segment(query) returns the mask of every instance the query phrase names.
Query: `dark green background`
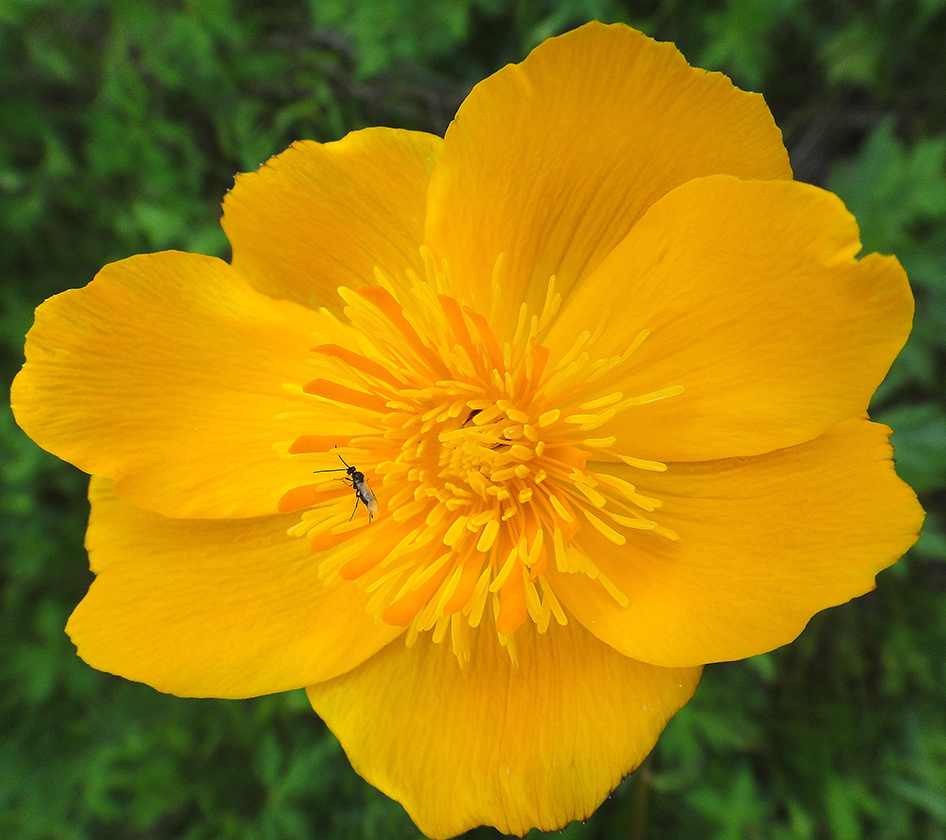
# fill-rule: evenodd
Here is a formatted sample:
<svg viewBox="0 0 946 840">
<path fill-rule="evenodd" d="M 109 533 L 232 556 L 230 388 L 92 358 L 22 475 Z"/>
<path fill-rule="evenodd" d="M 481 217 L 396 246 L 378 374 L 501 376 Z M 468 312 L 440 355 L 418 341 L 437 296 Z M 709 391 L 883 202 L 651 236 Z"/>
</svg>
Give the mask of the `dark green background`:
<svg viewBox="0 0 946 840">
<path fill-rule="evenodd" d="M 946 838 L 946 416 L 946 167 L 946 0 L 830 1 L 721 0 L 621 3 L 610 0 L 320 0 L 168 2 L 0 0 L 0 347 L 3 383 L 9 383 L 22 361 L 22 341 L 34 307 L 48 295 L 86 283 L 103 263 L 139 252 L 175 248 L 227 256 L 218 206 L 236 171 L 250 170 L 297 138 L 336 139 L 351 129 L 379 123 L 441 133 L 471 85 L 549 36 L 593 18 L 630 22 L 658 39 L 675 41 L 694 65 L 726 70 L 740 86 L 763 92 L 783 129 L 798 177 L 838 191 L 861 222 L 865 249 L 898 253 L 913 282 L 918 306 L 915 332 L 873 404 L 874 416 L 893 425 L 900 473 L 919 493 L 929 514 L 920 545 L 898 566 L 880 575 L 877 592 L 816 617 L 792 646 L 748 661 L 709 667 L 695 699 L 672 721 L 651 759 L 586 822 L 566 829 L 566 838 Z M 249 701 L 182 700 L 93 671 L 76 658 L 62 626 L 91 579 L 82 546 L 85 477 L 28 442 L 5 407 L 0 413 L 2 550 L 0 622 L 0 837 L 21 840 L 108 838 L 286 838 L 405 838 L 419 836 L 402 809 L 356 777 L 301 692 Z"/>
</svg>

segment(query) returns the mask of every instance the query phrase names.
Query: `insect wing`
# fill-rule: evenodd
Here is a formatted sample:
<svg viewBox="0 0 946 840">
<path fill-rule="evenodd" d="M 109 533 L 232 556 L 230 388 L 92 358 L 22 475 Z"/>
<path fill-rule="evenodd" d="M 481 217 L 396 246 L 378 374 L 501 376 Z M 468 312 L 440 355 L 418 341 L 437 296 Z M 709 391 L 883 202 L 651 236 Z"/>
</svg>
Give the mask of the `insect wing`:
<svg viewBox="0 0 946 840">
<path fill-rule="evenodd" d="M 366 478 L 364 478 L 357 483 L 356 488 L 359 497 L 366 507 L 371 517 L 376 516 L 379 512 L 379 506 L 376 498 Z"/>
</svg>

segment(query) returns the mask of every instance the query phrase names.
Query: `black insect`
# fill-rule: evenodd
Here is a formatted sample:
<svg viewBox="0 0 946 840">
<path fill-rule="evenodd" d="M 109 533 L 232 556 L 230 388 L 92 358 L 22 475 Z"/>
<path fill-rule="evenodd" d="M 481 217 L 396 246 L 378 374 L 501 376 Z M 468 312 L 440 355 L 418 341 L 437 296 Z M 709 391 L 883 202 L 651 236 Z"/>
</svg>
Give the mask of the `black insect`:
<svg viewBox="0 0 946 840">
<path fill-rule="evenodd" d="M 482 409 L 473 409 L 468 416 L 465 421 L 461 424 L 461 428 L 467 427 L 467 424 L 471 422 L 475 416 L 481 413 Z"/>
<path fill-rule="evenodd" d="M 369 514 L 369 523 L 373 520 L 373 516 L 380 512 L 376 497 L 370 487 L 367 479 L 364 474 L 355 467 L 350 465 L 339 455 L 339 458 L 345 466 L 344 468 L 317 470 L 312 472 L 319 473 L 343 471 L 347 473 L 347 480 L 351 482 L 350 486 L 355 490 L 356 498 L 356 503 L 349 521 L 353 519 L 358 507 L 359 502 L 364 504 Z M 346 481 L 346 479 L 339 480 Z"/>
</svg>

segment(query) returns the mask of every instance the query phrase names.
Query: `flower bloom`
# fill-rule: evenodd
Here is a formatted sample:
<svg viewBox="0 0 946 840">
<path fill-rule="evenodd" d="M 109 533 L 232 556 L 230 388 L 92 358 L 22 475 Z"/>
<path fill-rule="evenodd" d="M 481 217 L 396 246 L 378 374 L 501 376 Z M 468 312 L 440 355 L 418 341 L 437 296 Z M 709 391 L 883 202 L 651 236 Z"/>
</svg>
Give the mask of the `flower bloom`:
<svg viewBox="0 0 946 840">
<path fill-rule="evenodd" d="M 178 251 L 139 256 L 106 266 L 87 287 L 57 296 L 39 307 L 12 398 L 18 422 L 41 445 L 92 474 L 88 550 L 96 579 L 66 628 L 91 666 L 182 696 L 246 697 L 306 686 L 312 705 L 340 740 L 358 773 L 404 805 L 424 833 L 445 838 L 482 823 L 516 835 L 586 817 L 652 747 L 666 722 L 693 694 L 704 663 L 748 657 L 792 641 L 815 612 L 862 594 L 914 541 L 923 516 L 913 492 L 894 475 L 887 429 L 866 419 L 868 401 L 909 334 L 913 304 L 905 274 L 894 257 L 860 253 L 857 225 L 835 195 L 793 180 L 782 138 L 760 96 L 739 91 L 722 75 L 690 68 L 676 49 L 623 26 L 589 25 L 539 46 L 521 65 L 507 66 L 474 88 L 443 138 L 402 130 L 359 130 L 334 143 L 299 142 L 252 174 L 240 175 L 223 206 L 233 263 Z"/>
</svg>

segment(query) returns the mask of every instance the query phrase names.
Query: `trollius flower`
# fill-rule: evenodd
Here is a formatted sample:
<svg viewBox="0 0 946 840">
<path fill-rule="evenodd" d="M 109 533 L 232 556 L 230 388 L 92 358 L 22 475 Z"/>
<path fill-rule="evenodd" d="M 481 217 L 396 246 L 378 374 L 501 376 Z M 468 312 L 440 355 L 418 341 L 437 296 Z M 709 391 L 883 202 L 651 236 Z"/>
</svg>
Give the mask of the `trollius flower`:
<svg viewBox="0 0 946 840">
<path fill-rule="evenodd" d="M 92 474 L 88 548 L 96 580 L 68 624 L 80 655 L 92 665 L 182 696 L 244 697 L 302 687 L 365 779 L 402 802 L 423 832 L 445 838 L 482 823 L 516 834 L 586 816 L 649 751 L 667 720 L 694 692 L 703 664 L 749 656 L 792 641 L 815 612 L 862 594 L 914 541 L 922 516 L 914 495 L 894 474 L 886 430 L 865 417 L 869 399 L 909 334 L 913 298 L 896 259 L 860 253 L 857 226 L 836 196 L 793 180 L 782 139 L 761 97 L 737 90 L 725 77 L 690 68 L 676 49 L 622 26 L 589 25 L 539 46 L 521 65 L 506 67 L 473 89 L 444 138 L 383 128 L 356 132 L 333 144 L 299 143 L 237 183 L 225 201 L 223 224 L 233 246 L 233 263 L 175 251 L 110 264 L 88 285 L 40 306 L 12 398 L 18 422 L 40 444 Z"/>
</svg>

